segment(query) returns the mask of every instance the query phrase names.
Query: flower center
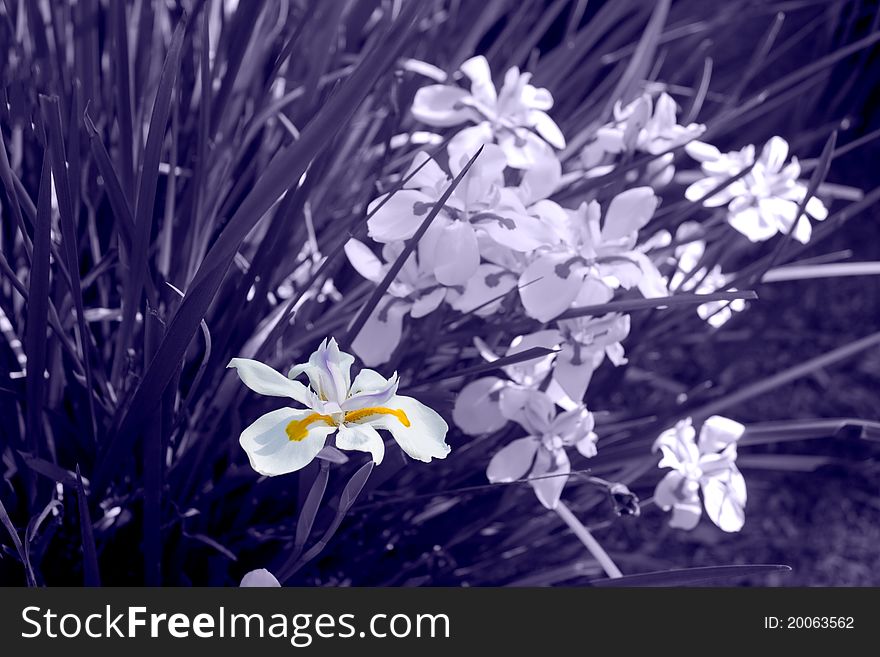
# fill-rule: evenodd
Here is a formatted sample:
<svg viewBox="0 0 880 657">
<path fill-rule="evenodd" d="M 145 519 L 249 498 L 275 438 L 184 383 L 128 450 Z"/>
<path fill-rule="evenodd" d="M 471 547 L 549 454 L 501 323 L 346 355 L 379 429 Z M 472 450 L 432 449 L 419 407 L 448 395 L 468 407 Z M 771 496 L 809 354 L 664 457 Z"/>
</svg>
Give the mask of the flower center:
<svg viewBox="0 0 880 657">
<path fill-rule="evenodd" d="M 390 415 L 395 417 L 406 427 L 411 427 L 411 422 L 403 410 L 384 407 L 367 407 L 345 412 L 344 417 L 338 418 L 318 413 L 312 413 L 299 420 L 292 420 L 285 429 L 290 441 L 299 442 L 307 437 L 309 427 L 316 422 L 324 422 L 327 426 L 335 427 L 346 422 L 355 422 L 374 415 Z"/>
</svg>

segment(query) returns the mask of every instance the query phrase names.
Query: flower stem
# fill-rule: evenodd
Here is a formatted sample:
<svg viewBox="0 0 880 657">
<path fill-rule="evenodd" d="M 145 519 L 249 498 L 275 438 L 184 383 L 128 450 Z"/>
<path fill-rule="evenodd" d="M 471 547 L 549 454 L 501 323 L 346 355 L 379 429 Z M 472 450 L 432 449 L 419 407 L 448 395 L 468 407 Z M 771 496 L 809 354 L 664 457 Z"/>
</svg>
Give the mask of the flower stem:
<svg viewBox="0 0 880 657">
<path fill-rule="evenodd" d="M 591 554 L 600 564 L 609 578 L 619 578 L 623 576 L 620 570 L 607 553 L 592 535 L 588 529 L 584 526 L 564 503 L 560 501 L 554 510 L 580 540 Z"/>
</svg>

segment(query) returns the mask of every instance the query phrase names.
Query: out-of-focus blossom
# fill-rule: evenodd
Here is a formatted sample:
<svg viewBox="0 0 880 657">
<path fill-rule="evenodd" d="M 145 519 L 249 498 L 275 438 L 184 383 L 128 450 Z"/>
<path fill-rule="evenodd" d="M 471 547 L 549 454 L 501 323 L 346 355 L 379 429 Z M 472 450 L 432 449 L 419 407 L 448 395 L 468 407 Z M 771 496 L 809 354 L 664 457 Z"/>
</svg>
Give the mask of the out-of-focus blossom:
<svg viewBox="0 0 880 657">
<path fill-rule="evenodd" d="M 511 482 L 524 478 L 528 473 L 529 482 L 542 505 L 551 509 L 556 507 L 571 470 L 570 463 L 566 448 L 574 445 L 585 458 L 596 455 L 596 435 L 593 431 L 594 421 L 592 414 L 582 405 L 568 411 L 558 412 L 555 404 L 546 394 L 535 390 L 521 390 L 506 397 L 507 412 L 528 433 L 526 437 L 514 440 L 494 455 L 487 468 L 487 477 L 492 482 Z"/>
<path fill-rule="evenodd" d="M 286 407 L 272 411 L 262 416 L 242 432 L 240 442 L 254 470 L 263 475 L 272 476 L 294 472 L 308 465 L 324 447 L 329 437 L 336 433 L 336 448 L 369 452 L 377 465 L 384 459 L 385 445 L 377 430 L 387 430 L 404 451 L 414 459 L 427 462 L 434 458 L 445 458 L 451 448 L 444 442 L 448 426 L 439 414 L 415 399 L 397 394 L 398 383 L 396 373 L 390 380 L 371 369 L 362 369 L 352 382 L 350 371 L 355 357 L 340 351 L 335 339 L 323 341 L 307 362 L 293 367 L 287 377 L 259 361 L 237 358 L 231 360 L 228 367 L 234 368 L 245 385 L 259 394 L 290 398 L 306 408 L 301 409 Z M 308 387 L 295 379 L 304 374 L 309 379 Z"/>
<path fill-rule="evenodd" d="M 420 242 L 418 248 L 407 260 L 352 344 L 352 349 L 367 366 L 375 366 L 387 362 L 400 342 L 404 318 L 408 315 L 415 319 L 427 316 L 439 307 L 446 297 L 448 289 L 438 283 L 433 273 L 431 248 L 428 243 Z M 345 246 L 345 252 L 351 264 L 365 279 L 378 284 L 405 248 L 402 242 L 389 243 L 382 247 L 383 262 L 362 242 L 352 239 Z"/>
<path fill-rule="evenodd" d="M 809 217 L 821 221 L 827 217 L 828 211 L 822 201 L 813 195 L 807 202 L 804 215 L 797 216 L 799 205 L 806 197 L 807 185 L 798 179 L 802 168 L 794 156 L 788 164 L 789 143 L 777 135 L 767 142 L 756 161 L 754 146 L 749 146 L 737 152 L 722 153 L 713 145 L 694 141 L 685 148 L 692 157 L 700 162 L 704 177 L 690 185 L 685 192 L 686 199 L 696 201 L 754 163 L 750 172 L 702 202 L 707 207 L 727 206 L 727 220 L 730 225 L 753 242 L 765 241 L 779 233 L 787 233 L 793 230 L 792 236 L 803 244 L 808 242 L 813 231 Z"/>
<path fill-rule="evenodd" d="M 593 375 L 606 358 L 617 368 L 627 362 L 622 341 L 628 336 L 630 329 L 630 319 L 628 315 L 608 314 L 601 317 L 582 317 L 558 321 L 558 329 L 561 337 L 560 352 L 556 357 L 554 364 L 554 379 L 570 398 L 579 401 L 583 399 Z"/>
<path fill-rule="evenodd" d="M 668 93 L 662 92 L 654 103 L 650 94 L 644 94 L 624 107 L 619 101 L 615 104 L 613 121 L 599 128 L 593 140 L 585 146 L 581 153 L 581 160 L 587 170 L 594 170 L 593 175 L 601 175 L 611 170 L 614 159 L 624 153 L 644 152 L 653 155 L 666 154 L 649 163 L 645 176 L 654 187 L 662 187 L 670 181 L 674 173 L 672 165 L 673 154 L 665 152 L 698 138 L 705 130 L 705 126 L 700 124 L 679 125 L 677 121 L 677 105 Z"/>
<path fill-rule="evenodd" d="M 280 587 L 281 585 L 275 576 L 266 569 L 257 569 L 247 573 L 241 580 L 240 587 Z"/>
<path fill-rule="evenodd" d="M 471 435 L 481 435 L 496 431 L 516 418 L 506 411 L 518 405 L 505 403 L 504 398 L 511 395 L 518 400 L 520 391 L 537 390 L 551 374 L 555 353 L 542 357 L 504 366 L 502 370 L 507 378 L 491 376 L 479 378 L 466 385 L 458 394 L 453 411 L 453 420 L 464 433 Z M 552 330 L 545 330 L 515 338 L 506 352 L 505 357 L 513 356 L 536 347 L 556 349 L 560 340 L 559 332 Z M 551 379 L 546 390 L 546 394 L 552 401 L 567 409 L 574 408 L 578 405 L 568 397 L 558 384 Z M 500 358 L 481 342 L 477 341 L 484 359 L 491 362 Z"/>
<path fill-rule="evenodd" d="M 529 252 L 553 239 L 553 231 L 537 216 L 533 216 L 515 191 L 504 187 L 505 156 L 499 147 L 491 144 L 486 146 L 471 168 L 458 185 L 420 241 L 420 253 L 426 264 L 430 263 L 437 281 L 446 286 L 462 286 L 472 279 L 480 264 L 480 236 L 485 235 L 495 242 L 514 251 Z M 378 242 L 386 243 L 409 239 L 413 236 L 430 210 L 439 200 L 452 180 L 426 153 L 418 153 L 407 176 L 421 166 L 403 188 L 392 195 L 378 198 L 371 204 L 370 209 L 378 208 L 368 221 L 369 236 Z M 450 157 L 450 167 L 453 175 L 457 175 L 468 162 L 470 155 L 459 158 Z"/>
<path fill-rule="evenodd" d="M 411 111 L 418 120 L 436 127 L 448 127 L 469 123 L 475 124 L 460 131 L 450 142 L 449 151 L 457 155 L 475 152 L 480 145 L 495 142 L 500 146 L 506 157 L 507 164 L 513 168 L 526 169 L 554 156 L 550 146 L 560 149 L 565 147 L 564 136 L 547 112 L 553 105 L 553 98 L 548 90 L 530 85 L 531 73 L 523 73 L 516 67 L 507 70 L 501 90 L 496 90 L 486 57 L 476 56 L 464 62 L 460 69 L 470 81 L 470 91 L 451 85 L 431 85 L 417 90 Z"/>
<path fill-rule="evenodd" d="M 744 511 L 747 498 L 745 480 L 735 464 L 737 453 L 736 443 L 746 429 L 742 424 L 720 416 L 712 416 L 702 424 L 698 441 L 690 418 L 678 422 L 676 426 L 662 433 L 655 442 L 653 450 L 662 452 L 659 468 L 672 468 L 657 485 L 654 496 L 655 502 L 666 511 L 672 510 L 670 526 L 690 530 L 698 524 L 702 511 L 698 491 L 702 492 L 703 504 L 709 517 L 718 527 L 727 532 L 738 532 L 744 524 Z"/>
<path fill-rule="evenodd" d="M 699 267 L 706 245 L 705 241 L 693 238 L 701 229 L 697 222 L 683 222 L 676 231 L 676 241 L 680 243 L 673 251 L 677 266 L 670 280 L 669 287 L 673 290 L 701 294 L 709 294 L 722 290 L 727 290 L 729 277 L 723 274 L 720 265 L 716 265 L 708 272 L 705 267 Z M 697 309 L 697 314 L 715 328 L 719 328 L 732 318 L 733 314 L 744 310 L 747 304 L 742 298 L 731 301 L 714 301 L 699 305 Z M 729 290 L 735 291 L 736 287 Z"/>
<path fill-rule="evenodd" d="M 605 303 L 611 298 L 614 289 L 637 287 L 645 297 L 659 297 L 667 295 L 665 283 L 651 259 L 637 247 L 638 232 L 652 217 L 658 201 L 650 187 L 636 187 L 623 192 L 612 199 L 605 213 L 604 223 L 600 224 L 601 209 L 595 201 L 582 204 L 578 210 L 568 211 L 565 224 L 561 227 L 562 239 L 558 244 L 543 248 L 520 276 L 520 296 L 528 315 L 543 322 L 553 319 L 573 305 L 583 306 Z"/>
</svg>

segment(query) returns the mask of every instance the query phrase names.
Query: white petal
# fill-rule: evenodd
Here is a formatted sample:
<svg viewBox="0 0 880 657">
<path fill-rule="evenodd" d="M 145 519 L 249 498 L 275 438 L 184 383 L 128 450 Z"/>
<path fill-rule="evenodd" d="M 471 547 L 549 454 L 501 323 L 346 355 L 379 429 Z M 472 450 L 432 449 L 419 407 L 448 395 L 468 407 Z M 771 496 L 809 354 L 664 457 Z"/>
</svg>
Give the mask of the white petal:
<svg viewBox="0 0 880 657">
<path fill-rule="evenodd" d="M 517 277 L 503 268 L 492 264 L 481 264 L 474 275 L 465 285 L 463 293 L 450 297 L 450 304 L 454 309 L 463 313 L 474 312 L 480 316 L 487 316 L 497 311 L 502 301 L 501 297 L 517 286 Z M 494 303 L 488 303 L 494 299 Z"/>
<path fill-rule="evenodd" d="M 540 200 L 546 199 L 555 192 L 560 182 L 562 171 L 561 164 L 556 157 L 546 159 L 525 171 L 521 185 L 526 201 L 530 204 Z"/>
<path fill-rule="evenodd" d="M 565 137 L 557 125 L 553 120 L 546 112 L 538 110 L 533 110 L 529 115 L 533 126 L 541 137 L 551 145 L 557 149 L 564 149 L 566 145 Z"/>
<path fill-rule="evenodd" d="M 755 242 L 768 240 L 778 232 L 778 226 L 765 220 L 756 207 L 752 206 L 748 206 L 735 212 L 731 211 L 728 216 L 728 223 L 736 230 L 747 237 L 750 241 Z"/>
<path fill-rule="evenodd" d="M 662 510 L 668 510 L 682 499 L 680 493 L 684 479 L 683 475 L 676 471 L 672 470 L 666 474 L 656 486 L 654 494 L 654 501 Z"/>
<path fill-rule="evenodd" d="M 721 158 L 721 154 L 718 148 L 708 143 L 697 141 L 692 141 L 685 146 L 685 151 L 694 159 L 701 162 L 717 160 Z"/>
<path fill-rule="evenodd" d="M 379 282 L 385 274 L 385 266 L 363 242 L 352 238 L 345 244 L 344 249 L 349 261 L 357 272 L 364 278 L 373 282 Z"/>
<path fill-rule="evenodd" d="M 696 527 L 702 514 L 702 510 L 698 499 L 692 499 L 687 501 L 681 502 L 673 506 L 671 518 L 669 524 L 671 527 L 689 531 Z"/>
<path fill-rule="evenodd" d="M 576 401 L 583 400 L 594 371 L 602 361 L 602 352 L 581 351 L 580 362 L 576 365 L 571 358 L 574 354 L 567 347 L 561 356 L 557 358 L 554 369 L 554 378 L 569 397 Z"/>
<path fill-rule="evenodd" d="M 299 470 L 309 464 L 325 446 L 326 438 L 336 430 L 336 426 L 328 426 L 323 420 L 315 419 L 307 428 L 307 435 L 299 440 L 291 440 L 286 430 L 291 421 L 301 421 L 315 414 L 311 409 L 304 410 L 289 408 L 281 408 L 263 415 L 243 431 L 240 437 L 240 444 L 247 454 L 252 468 L 262 475 L 273 476 L 285 474 Z"/>
<path fill-rule="evenodd" d="M 819 221 L 826 219 L 828 215 L 828 210 L 824 203 L 817 197 L 813 196 L 808 201 L 805 210 L 810 216 Z"/>
<path fill-rule="evenodd" d="M 450 141 L 447 147 L 450 171 L 454 176 L 458 174 L 481 146 L 493 144 L 494 134 L 491 126 L 488 122 L 484 121 L 460 130 Z M 475 162 L 474 166 L 481 161 L 486 153 L 485 149 Z M 459 187 L 465 183 L 461 182 Z M 472 172 L 472 168 L 468 175 Z"/>
<path fill-rule="evenodd" d="M 310 397 L 307 389 L 302 383 L 291 380 L 267 365 L 256 360 L 240 358 L 233 358 L 227 367 L 236 369 L 239 376 L 244 384 L 252 390 L 260 394 L 277 397 L 288 397 L 307 406 Z"/>
<path fill-rule="evenodd" d="M 778 136 L 774 136 L 765 144 L 760 157 L 769 171 L 776 173 L 781 170 L 788 156 L 789 147 L 787 141 Z"/>
<path fill-rule="evenodd" d="M 525 437 L 511 442 L 495 454 L 490 461 L 486 471 L 487 478 L 491 483 L 504 482 L 511 482 L 523 478 L 532 466 L 539 443 L 534 437 Z"/>
<path fill-rule="evenodd" d="M 367 424 L 349 424 L 340 426 L 336 438 L 336 445 L 339 449 L 360 451 L 370 453 L 376 466 L 382 463 L 385 452 L 384 442 L 374 427 Z"/>
<path fill-rule="evenodd" d="M 567 256 L 542 255 L 529 265 L 520 277 L 520 297 L 527 314 L 538 321 L 546 322 L 554 318 L 569 308 L 579 293 L 584 280 L 582 275 L 566 264 Z M 561 274 L 567 274 L 564 278 Z"/>
<path fill-rule="evenodd" d="M 552 231 L 541 221 L 526 214 L 517 214 L 506 212 L 499 212 L 496 218 L 482 221 L 478 224 L 493 241 L 515 251 L 528 253 L 555 241 Z"/>
<path fill-rule="evenodd" d="M 491 71 L 487 59 L 481 55 L 470 58 L 460 65 L 460 69 L 471 81 L 471 90 L 473 95 L 481 101 L 494 103 L 497 98 L 496 90 L 491 75 Z"/>
<path fill-rule="evenodd" d="M 449 177 L 431 157 L 428 153 L 421 151 L 414 156 L 412 164 L 404 176 L 406 180 L 405 188 L 414 189 L 436 189 L 441 185 L 449 180 Z"/>
<path fill-rule="evenodd" d="M 508 166 L 517 169 L 528 169 L 534 166 L 540 166 L 545 160 L 556 157 L 552 147 L 535 133 L 525 129 L 520 129 L 515 133 L 509 130 L 500 131 L 496 136 L 499 145 L 505 154 Z"/>
<path fill-rule="evenodd" d="M 384 297 L 377 307 L 370 316 L 352 343 L 352 349 L 366 366 L 376 366 L 387 362 L 399 344 L 402 335 L 403 319 L 409 310 L 409 305 L 401 303 L 387 303 L 389 297 Z"/>
<path fill-rule="evenodd" d="M 718 527 L 727 532 L 737 532 L 744 526 L 744 509 L 747 499 L 746 486 L 743 476 L 736 467 L 732 465 L 731 469 L 722 474 L 705 479 L 702 483 L 703 498 L 707 514 Z"/>
<path fill-rule="evenodd" d="M 428 315 L 438 308 L 445 298 L 447 292 L 446 288 L 438 287 L 429 292 L 418 297 L 413 304 L 410 313 L 411 317 L 417 319 Z"/>
<path fill-rule="evenodd" d="M 479 435 L 491 433 L 502 428 L 509 421 L 501 412 L 499 405 L 499 393 L 506 383 L 496 377 L 483 377 L 468 384 L 458 393 L 453 410 L 453 419 L 456 425 L 465 433 L 469 435 Z"/>
<path fill-rule="evenodd" d="M 480 262 L 479 248 L 473 226 L 467 222 L 455 221 L 447 225 L 439 235 L 436 248 L 434 273 L 437 281 L 444 285 L 452 286 L 465 284 L 476 272 Z"/>
<path fill-rule="evenodd" d="M 277 579 L 267 569 L 258 569 L 248 572 L 241 581 L 240 587 L 279 587 L 281 586 Z"/>
<path fill-rule="evenodd" d="M 627 237 L 641 229 L 652 217 L 659 201 L 652 188 L 645 186 L 626 190 L 613 198 L 606 212 L 602 233 L 603 241 L 611 241 Z"/>
<path fill-rule="evenodd" d="M 570 472 L 570 462 L 565 451 L 561 449 L 553 452 L 552 454 L 545 449 L 540 449 L 537 454 L 530 477 L 544 477 L 537 479 L 530 479 L 530 484 L 542 505 L 549 509 L 554 509 L 558 504 Z"/>
<path fill-rule="evenodd" d="M 461 88 L 445 85 L 430 85 L 418 89 L 413 100 L 412 111 L 414 117 L 418 120 L 431 126 L 446 127 L 457 125 L 472 119 L 475 113 L 472 109 L 462 103 L 469 96 L 468 92 Z"/>
<path fill-rule="evenodd" d="M 701 428 L 699 438 L 699 446 L 702 453 L 716 452 L 726 448 L 729 444 L 734 443 L 743 435 L 745 428 L 743 424 L 722 416 L 715 415 L 706 419 Z"/>
<path fill-rule="evenodd" d="M 416 232 L 420 224 L 432 207 L 435 200 L 420 191 L 414 190 L 402 189 L 395 192 L 368 220 L 368 233 L 371 238 L 379 242 L 385 243 L 408 239 Z M 386 196 L 382 196 L 371 203 L 368 209 L 371 213 Z"/>
<path fill-rule="evenodd" d="M 371 406 L 383 406 L 396 394 L 398 383 L 396 373 L 389 380 L 374 370 L 367 368 L 362 368 L 351 385 L 350 396 L 341 405 L 342 410 L 351 410 Z"/>
<path fill-rule="evenodd" d="M 444 459 L 451 450 L 444 440 L 449 426 L 437 412 L 413 398 L 399 395 L 389 400 L 387 406 L 392 409 L 402 411 L 408 422 L 406 426 L 396 415 L 378 414 L 366 418 L 363 422 L 376 428 L 388 430 L 399 445 L 410 457 L 423 462 L 430 462 L 433 458 Z"/>
</svg>

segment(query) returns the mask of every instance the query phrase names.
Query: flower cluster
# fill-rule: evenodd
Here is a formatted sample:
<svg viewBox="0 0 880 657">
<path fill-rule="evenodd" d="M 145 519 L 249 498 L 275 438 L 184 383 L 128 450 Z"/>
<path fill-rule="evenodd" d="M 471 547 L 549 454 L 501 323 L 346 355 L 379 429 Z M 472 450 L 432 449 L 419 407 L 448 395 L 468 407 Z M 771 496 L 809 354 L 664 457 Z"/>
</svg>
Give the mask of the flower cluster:
<svg viewBox="0 0 880 657">
<path fill-rule="evenodd" d="M 665 229 L 646 240 L 640 236 L 661 202 L 655 190 L 670 184 L 675 172 L 673 150 L 694 142 L 706 129 L 700 124 L 679 125 L 677 103 L 666 93 L 645 93 L 626 105 L 616 103 L 611 121 L 597 129 L 568 174 L 559 151 L 567 147 L 564 135 L 550 115 L 554 101 L 548 90 L 532 86 L 530 75 L 512 67 L 496 90 L 486 58 L 477 56 L 462 64 L 457 78 L 465 84 L 433 84 L 417 90 L 411 111 L 416 120 L 434 129 L 457 128 L 442 153 L 416 152 L 398 190 L 375 198 L 369 207 L 368 235 L 373 245 L 352 239 L 345 248 L 350 263 L 366 279 L 378 283 L 477 151 L 482 150 L 422 234 L 417 245 L 352 345 L 356 354 L 370 367 L 390 361 L 405 332 L 406 323 L 428 316 L 443 305 L 492 321 L 493 315 L 516 308 L 538 328 L 515 336 L 501 357 L 477 338 L 477 350 L 489 362 L 543 346 L 547 356 L 501 366 L 502 376 L 484 376 L 466 384 L 457 397 L 452 419 L 464 433 L 479 437 L 515 423 L 527 434 L 496 453 L 486 472 L 491 481 L 510 481 L 527 476 L 542 504 L 552 508 L 558 501 L 570 470 L 566 448 L 573 446 L 587 459 L 597 453 L 593 417 L 584 404 L 593 375 L 606 359 L 615 367 L 626 363 L 623 344 L 631 328 L 626 314 L 578 312 L 577 308 L 602 307 L 620 291 L 631 290 L 646 298 L 666 297 L 672 290 L 703 294 L 725 288 L 727 279 L 719 270 L 705 271 L 697 268 L 706 243 L 688 238 L 691 225 L 679 226 L 671 254 L 662 251 L 673 239 Z M 605 198 L 582 196 L 574 206 L 558 201 L 559 192 L 574 182 L 605 175 L 638 153 L 648 159 L 647 165 L 627 173 L 628 186 Z M 740 304 L 703 304 L 699 315 L 719 327 Z M 673 266 L 668 275 L 659 270 L 665 263 Z"/>
<path fill-rule="evenodd" d="M 807 195 L 796 158 L 786 165 L 788 146 L 780 137 L 771 138 L 756 160 L 754 146 L 728 154 L 698 140 L 706 126 L 678 123 L 678 107 L 668 92 L 644 93 L 628 103 L 616 102 L 610 121 L 596 128 L 573 158 L 566 155 L 566 137 L 550 115 L 554 99 L 548 90 L 531 85 L 531 75 L 511 67 L 496 89 L 485 57 L 467 59 L 450 83 L 442 73 L 415 94 L 411 115 L 430 129 L 456 129 L 440 153 L 416 152 L 398 187 L 369 203 L 368 242 L 351 239 L 344 248 L 350 263 L 362 277 L 378 285 L 418 232 L 419 240 L 352 343 L 353 352 L 369 367 L 389 363 L 410 325 L 444 307 L 491 322 L 518 315 L 531 330 L 517 330 L 502 356 L 476 337 L 475 348 L 489 363 L 505 357 L 500 376 L 485 376 L 467 383 L 457 397 L 452 418 L 464 433 L 478 437 L 514 424 L 526 434 L 495 453 L 486 472 L 493 483 L 527 477 L 542 505 L 555 508 L 571 469 L 567 448 L 572 447 L 588 459 L 597 453 L 594 420 L 585 403 L 594 373 L 606 360 L 615 368 L 627 362 L 623 345 L 632 327 L 629 315 L 600 310 L 623 291 L 655 299 L 679 292 L 706 294 L 728 288 L 729 280 L 718 265 L 704 266 L 706 228 L 697 221 L 646 231 L 660 204 L 658 193 L 675 179 L 675 151 L 683 148 L 703 166 L 684 195 L 711 208 L 727 206 L 727 222 L 754 242 L 791 230 L 801 242 L 810 239 L 810 220 L 796 211 Z M 322 345 L 307 364 L 292 368 L 288 379 L 259 363 L 235 358 L 231 364 L 249 387 L 265 394 L 290 397 L 307 408 L 274 410 L 249 427 L 240 438 L 254 468 L 266 475 L 294 471 L 316 457 L 334 433 L 336 447 L 370 452 L 378 464 L 385 449 L 376 429 L 387 429 L 408 454 L 423 461 L 446 456 L 445 422 L 415 400 L 397 395 L 397 382 L 365 368 L 352 383 L 349 372 L 353 360 L 331 341 Z M 710 518 L 725 530 L 735 530 L 746 493 L 736 466 L 733 421 L 710 417 L 696 445 L 691 426 L 684 422 L 656 442 L 672 472 L 660 483 L 656 498 L 661 506 L 674 509 L 673 524 L 684 528 L 696 522 L 700 487 Z M 745 306 L 737 301 L 700 304 L 698 314 L 716 328 Z M 622 183 L 596 192 L 570 193 L 578 184 L 612 173 L 624 164 Z M 804 205 L 809 216 L 822 220 L 828 211 L 813 197 Z M 443 137 L 420 129 L 421 143 L 440 143 Z M 520 361 L 516 355 L 537 347 L 542 356 Z M 723 483 L 734 493 L 727 502 L 716 500 Z M 721 434 L 728 436 L 723 453 L 714 453 Z M 293 380 L 302 373 L 310 377 L 310 389 Z"/>
</svg>

